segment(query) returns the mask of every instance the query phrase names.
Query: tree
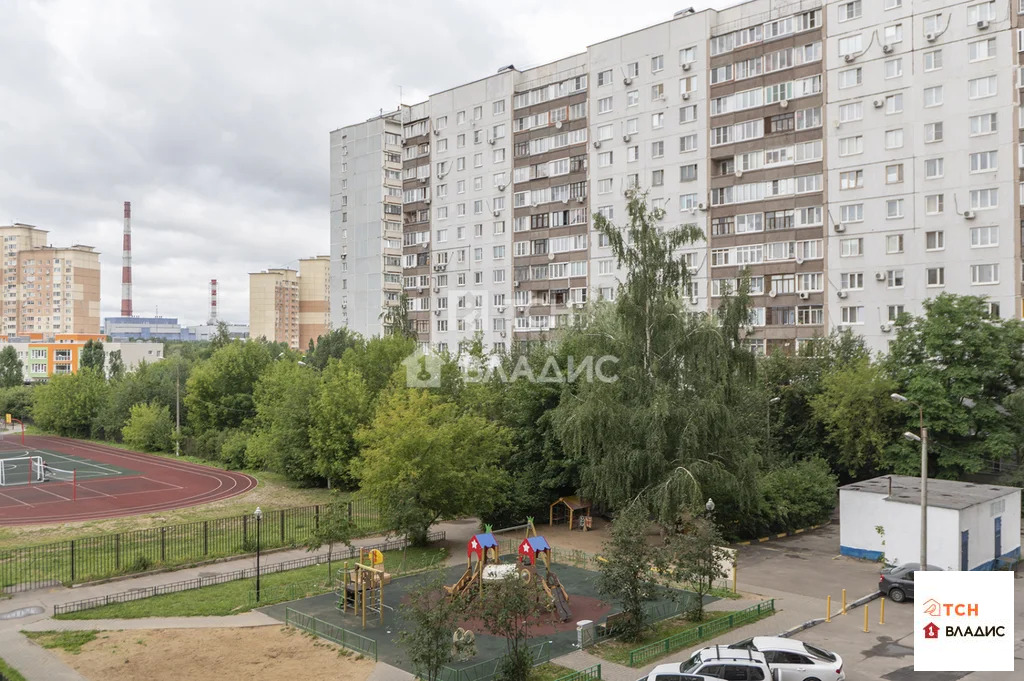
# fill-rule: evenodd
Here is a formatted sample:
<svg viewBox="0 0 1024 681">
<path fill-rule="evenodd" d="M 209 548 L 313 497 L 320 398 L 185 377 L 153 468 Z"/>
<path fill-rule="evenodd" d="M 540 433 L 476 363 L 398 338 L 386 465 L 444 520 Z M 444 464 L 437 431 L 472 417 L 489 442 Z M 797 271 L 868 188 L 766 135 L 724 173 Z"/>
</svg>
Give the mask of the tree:
<svg viewBox="0 0 1024 681">
<path fill-rule="evenodd" d="M 822 522 L 828 519 L 834 509 L 838 495 L 836 477 L 831 471 L 827 462 L 819 458 L 802 461 L 769 471 L 763 475 L 761 507 L 758 514 L 759 532 L 783 532 Z"/>
<path fill-rule="evenodd" d="M 348 515 L 348 503 L 335 497 L 319 516 L 317 523 L 308 537 L 305 546 L 308 551 L 318 551 L 325 543 L 328 547 L 328 575 L 333 577 L 332 562 L 333 546 L 338 543 L 350 545 L 352 537 L 355 531 L 355 527 Z"/>
<path fill-rule="evenodd" d="M 305 360 L 307 364 L 320 371 L 326 369 L 330 359 L 340 359 L 348 349 L 354 347 L 363 342 L 360 336 L 344 327 L 329 332 L 318 337 L 315 344 L 307 353 Z"/>
<path fill-rule="evenodd" d="M 342 360 L 344 364 L 358 371 L 366 385 L 372 400 L 376 400 L 378 396 L 392 381 L 403 360 L 415 351 L 416 344 L 412 339 L 395 335 L 372 338 L 368 341 L 359 343 L 345 351 Z"/>
<path fill-rule="evenodd" d="M 379 316 L 386 335 L 413 339 L 417 338 L 412 319 L 408 312 L 408 296 L 403 291 L 395 305 L 386 305 Z"/>
<path fill-rule="evenodd" d="M 333 480 L 344 485 L 351 483 L 351 464 L 358 451 L 355 435 L 358 429 L 366 424 L 372 416 L 372 411 L 369 392 L 359 372 L 341 361 L 331 360 L 323 374 L 315 392 L 310 401 L 310 416 L 309 441 L 312 448 L 312 471 L 317 475 L 328 480 L 329 486 Z"/>
<path fill-rule="evenodd" d="M 126 372 L 126 368 L 123 361 L 121 351 L 120 349 L 110 353 L 109 362 L 109 374 L 111 380 L 119 380 L 123 378 Z"/>
<path fill-rule="evenodd" d="M 506 651 L 499 662 L 498 681 L 528 681 L 531 675 L 534 660 L 528 645 L 531 624 L 545 611 L 540 604 L 543 594 L 536 579 L 524 580 L 517 574 L 513 573 L 489 585 L 485 588 L 479 608 L 484 627 L 492 634 L 506 640 Z"/>
<path fill-rule="evenodd" d="M 256 468 L 264 468 L 285 474 L 291 479 L 310 485 L 322 477 L 316 469 L 310 438 L 315 411 L 310 407 L 320 387 L 319 375 L 313 369 L 283 358 L 270 364 L 257 380 L 254 398 L 255 411 L 254 432 L 247 445 L 246 465 Z"/>
<path fill-rule="evenodd" d="M 18 356 L 16 349 L 10 345 L 6 345 L 0 353 L 0 387 L 6 388 L 10 388 L 23 385 L 24 381 L 23 363 Z"/>
<path fill-rule="evenodd" d="M 184 403 L 188 410 L 189 422 L 198 435 L 205 432 L 240 427 L 256 415 L 254 399 L 256 385 L 260 376 L 273 359 L 268 344 L 255 341 L 231 343 L 220 348 L 208 360 L 197 365 L 192 371 L 186 383 Z"/>
<path fill-rule="evenodd" d="M 616 518 L 612 526 L 610 540 L 604 544 L 604 556 L 607 560 L 601 563 L 597 586 L 599 593 L 619 604 L 624 616 L 620 631 L 622 639 L 630 642 L 638 640 L 649 625 L 649 616 L 644 605 L 655 598 L 658 585 L 652 570 L 657 558 L 656 550 L 647 543 L 646 535 L 650 526 L 646 509 L 640 503 L 634 503 L 623 510 Z"/>
<path fill-rule="evenodd" d="M 142 403 L 131 406 L 130 416 L 123 429 L 124 442 L 129 446 L 145 452 L 165 452 L 171 450 L 173 425 L 168 406 L 152 403 Z"/>
<path fill-rule="evenodd" d="M 429 579 L 422 581 L 408 592 L 400 607 L 401 617 L 405 624 L 399 633 L 399 641 L 405 649 L 417 677 L 426 681 L 435 681 L 440 678 L 441 669 L 452 659 L 453 636 L 465 612 L 465 604 L 462 598 L 448 598 L 443 590 L 448 572 L 443 568 L 438 568 Z"/>
<path fill-rule="evenodd" d="M 35 388 L 35 400 L 32 412 L 33 420 L 42 430 L 70 437 L 88 437 L 91 433 L 93 422 L 107 398 L 109 389 L 107 382 L 101 373 L 93 369 L 85 368 L 74 374 L 55 375 L 46 383 Z"/>
<path fill-rule="evenodd" d="M 85 344 L 80 351 L 79 368 L 90 368 L 103 373 L 105 364 L 105 355 L 102 342 L 97 340 L 90 339 Z"/>
<path fill-rule="evenodd" d="M 707 517 L 693 516 L 688 515 L 681 520 L 683 531 L 673 534 L 669 537 L 664 550 L 664 558 L 669 572 L 678 581 L 686 583 L 688 590 L 696 596 L 691 602 L 689 618 L 697 623 L 703 621 L 703 600 L 713 589 L 715 581 L 727 577 L 724 565 L 729 556 L 728 551 L 722 546 L 725 542 L 715 523 Z"/>
<path fill-rule="evenodd" d="M 460 413 L 456 405 L 442 401 L 425 390 L 396 388 L 381 396 L 373 420 L 356 434 L 356 441 L 363 448 L 352 464 L 353 475 L 359 480 L 362 493 L 377 502 L 382 520 L 388 530 L 408 536 L 414 545 L 424 544 L 430 526 L 436 521 L 486 513 L 499 503 L 504 492 L 505 475 L 496 465 L 507 452 L 507 436 L 503 429 L 476 415 Z"/>
<path fill-rule="evenodd" d="M 223 321 L 218 321 L 216 325 L 216 332 L 210 341 L 211 349 L 214 352 L 228 345 L 232 342 L 228 325 Z"/>
</svg>

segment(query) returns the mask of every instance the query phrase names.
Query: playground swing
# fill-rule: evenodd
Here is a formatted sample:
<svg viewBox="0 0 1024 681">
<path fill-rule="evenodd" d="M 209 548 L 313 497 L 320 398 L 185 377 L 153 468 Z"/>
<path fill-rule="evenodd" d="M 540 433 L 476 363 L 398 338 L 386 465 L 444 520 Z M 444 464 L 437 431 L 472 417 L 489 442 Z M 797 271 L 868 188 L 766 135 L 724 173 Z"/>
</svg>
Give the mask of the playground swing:
<svg viewBox="0 0 1024 681">
<path fill-rule="evenodd" d="M 341 585 L 336 593 L 339 597 L 338 608 L 346 613 L 350 610 L 357 616 L 361 616 L 363 629 L 366 628 L 367 613 L 377 614 L 382 625 L 385 609 L 392 610 L 391 606 L 386 605 L 383 598 L 384 586 L 390 582 L 392 576 L 381 568 L 373 567 L 383 563 L 383 555 L 377 548 L 366 552 L 361 548 L 358 562 L 350 569 L 347 560 L 340 571 L 342 575 Z M 364 565 L 364 555 L 368 563 Z"/>
</svg>

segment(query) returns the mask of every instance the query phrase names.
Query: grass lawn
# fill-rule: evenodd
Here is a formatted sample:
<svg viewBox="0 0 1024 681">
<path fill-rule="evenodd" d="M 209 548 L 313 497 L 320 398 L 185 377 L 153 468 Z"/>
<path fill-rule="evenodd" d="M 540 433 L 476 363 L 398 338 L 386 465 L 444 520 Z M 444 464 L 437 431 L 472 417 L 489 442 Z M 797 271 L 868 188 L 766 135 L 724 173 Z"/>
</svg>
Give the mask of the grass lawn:
<svg viewBox="0 0 1024 681">
<path fill-rule="evenodd" d="M 261 576 L 261 601 L 256 604 L 253 597 L 255 581 L 251 579 L 234 581 L 186 591 L 108 605 L 58 616 L 54 619 L 125 619 L 160 616 L 223 616 L 249 611 L 255 608 L 327 592 L 333 590 L 327 563 Z M 403 550 L 385 552 L 384 569 L 396 575 L 416 571 L 443 560 L 445 551 L 432 547 L 406 549 L 403 566 Z M 332 571 L 342 567 L 341 561 L 332 564 Z"/>
<path fill-rule="evenodd" d="M 547 663 L 534 667 L 531 673 L 529 681 L 553 681 L 574 672 L 575 670 L 552 663 Z"/>
<path fill-rule="evenodd" d="M 656 623 L 637 641 L 631 642 L 625 642 L 614 639 L 601 643 L 589 649 L 589 652 L 608 661 L 628 666 L 631 650 L 659 641 L 679 633 L 696 627 L 698 623 L 683 616 L 679 616 Z M 738 611 L 719 610 L 704 612 L 703 622 L 725 617 Z M 694 645 L 719 636 L 724 632 L 718 631 L 692 641 Z M 739 630 L 743 626 L 758 620 L 751 620 L 735 628 Z M 678 655 L 680 651 L 671 651 L 665 655 Z M 775 613 L 765 613 L 760 619 Z M 650 659 L 644 662 L 648 664 L 656 660 Z"/>
<path fill-rule="evenodd" d="M 85 631 L 56 631 L 22 632 L 30 639 L 48 649 L 59 648 L 71 653 L 76 654 L 80 652 L 82 646 L 96 639 L 98 631 L 93 630 Z"/>
<path fill-rule="evenodd" d="M 16 670 L 9 665 L 0 657 L 0 675 L 4 676 L 11 681 L 25 681 L 24 677 Z"/>
</svg>

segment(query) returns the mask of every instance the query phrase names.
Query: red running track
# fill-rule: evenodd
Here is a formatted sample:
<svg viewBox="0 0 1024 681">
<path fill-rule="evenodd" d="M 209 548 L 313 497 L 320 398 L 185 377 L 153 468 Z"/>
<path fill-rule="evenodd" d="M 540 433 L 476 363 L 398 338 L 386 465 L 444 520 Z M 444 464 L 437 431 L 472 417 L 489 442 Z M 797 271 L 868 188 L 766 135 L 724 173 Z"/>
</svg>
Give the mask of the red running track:
<svg viewBox="0 0 1024 681">
<path fill-rule="evenodd" d="M 90 442 L 50 436 L 26 436 L 26 447 L 66 454 L 137 471 L 137 475 L 97 478 L 77 482 L 76 500 L 72 501 L 71 484 L 48 482 L 44 484 L 0 489 L 0 525 L 18 525 L 73 522 L 156 512 L 214 502 L 244 493 L 257 485 L 257 481 L 249 475 L 212 468 L 169 458 L 128 451 Z"/>
</svg>

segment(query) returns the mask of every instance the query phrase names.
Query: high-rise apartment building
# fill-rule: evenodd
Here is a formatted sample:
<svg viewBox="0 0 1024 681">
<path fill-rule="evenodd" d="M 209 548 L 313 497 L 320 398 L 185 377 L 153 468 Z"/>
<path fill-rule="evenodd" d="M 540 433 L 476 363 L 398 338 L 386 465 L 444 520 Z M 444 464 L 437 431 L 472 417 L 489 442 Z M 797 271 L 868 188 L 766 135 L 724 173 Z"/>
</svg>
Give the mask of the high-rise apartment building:
<svg viewBox="0 0 1024 681">
<path fill-rule="evenodd" d="M 329 309 L 330 303 L 330 257 L 325 255 L 299 260 L 299 269 L 283 268 L 273 268 L 249 275 L 249 300 L 250 336 L 287 344 L 292 349 L 307 349 L 310 339 L 314 341 L 330 329 Z"/>
<path fill-rule="evenodd" d="M 100 330 L 100 274 L 99 253 L 90 246 L 79 245 L 63 248 L 55 248 L 46 244 L 48 232 L 30 225 L 16 224 L 9 226 L 0 226 L 0 235 L 3 239 L 3 271 L 4 279 L 2 313 L 3 337 L 40 339 L 58 334 L 98 334 Z"/>
<path fill-rule="evenodd" d="M 307 348 L 311 339 L 314 343 L 320 336 L 326 334 L 331 327 L 330 318 L 330 256 L 322 255 L 299 260 L 299 344 L 302 349 Z"/>
<path fill-rule="evenodd" d="M 346 275 L 332 298 L 332 319 L 366 334 L 382 332 L 381 311 L 405 294 L 421 344 L 448 349 L 479 334 L 487 347 L 544 337 L 594 297 L 614 298 L 619 274 L 607 243 L 592 229 L 594 212 L 624 225 L 630 189 L 641 188 L 665 228 L 695 223 L 706 238 L 681 250 L 693 278 L 686 294 L 694 310 L 712 310 L 748 276 L 753 305 L 746 339 L 757 350 L 796 349 L 804 340 L 850 327 L 884 351 L 900 312 L 921 314 L 923 301 L 944 291 L 988 297 L 992 315 L 1023 317 L 1020 202 L 1024 147 L 1019 147 L 1021 72 L 1018 54 L 1024 46 L 1024 0 L 835 2 L 752 0 L 727 9 L 679 12 L 669 21 L 589 46 L 586 52 L 523 72 L 506 66 L 492 76 L 430 96 L 428 100 L 332 133 L 332 265 Z M 399 213 L 402 217 L 400 256 L 396 250 Z"/>
</svg>

